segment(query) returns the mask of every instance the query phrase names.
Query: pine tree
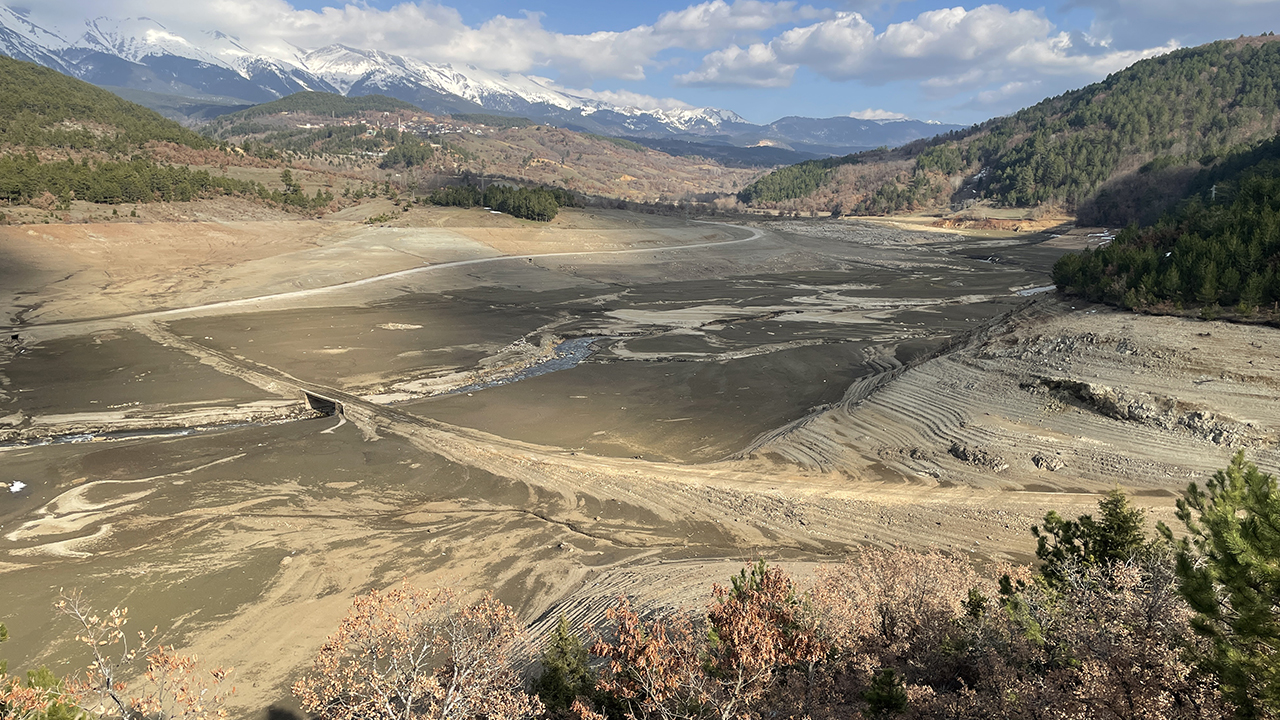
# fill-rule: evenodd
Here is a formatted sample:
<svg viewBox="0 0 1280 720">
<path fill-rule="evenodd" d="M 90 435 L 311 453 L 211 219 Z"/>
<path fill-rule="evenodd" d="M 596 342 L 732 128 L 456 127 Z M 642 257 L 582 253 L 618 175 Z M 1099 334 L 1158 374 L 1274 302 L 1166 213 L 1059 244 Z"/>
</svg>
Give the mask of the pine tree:
<svg viewBox="0 0 1280 720">
<path fill-rule="evenodd" d="M 1248 720 L 1280 716 L 1280 614 L 1280 498 L 1275 477 L 1261 472 L 1238 452 L 1228 468 L 1216 473 L 1202 492 L 1194 482 L 1189 486 L 1186 497 L 1178 502 L 1178 517 L 1188 528 L 1188 535 L 1179 541 L 1176 571 L 1181 581 L 1180 591 L 1196 614 L 1191 624 L 1197 633 L 1209 639 L 1211 649 L 1202 660 L 1204 666 L 1218 676 L 1224 695 L 1236 706 L 1236 717 Z M 1161 532 L 1171 539 L 1171 531 L 1162 525 Z"/>
<path fill-rule="evenodd" d="M 588 654 L 579 636 L 570 629 L 566 615 L 562 613 L 551 639 L 542 655 L 543 672 L 533 683 L 534 690 L 545 706 L 550 716 L 555 717 L 564 716 L 577 698 L 590 696 L 594 688 L 594 678 L 587 664 Z"/>
<path fill-rule="evenodd" d="M 877 718 L 884 718 L 901 713 L 907 709 L 908 703 L 908 697 L 900 679 L 892 669 L 885 669 L 874 677 L 870 686 L 863 694 L 863 699 L 867 702 L 869 716 Z"/>
<path fill-rule="evenodd" d="M 1054 511 L 1047 512 L 1042 526 L 1033 526 L 1032 531 L 1038 540 L 1036 554 L 1045 564 L 1041 571 L 1052 584 L 1060 579 L 1064 568 L 1071 563 L 1090 565 L 1127 560 L 1142 550 L 1146 541 L 1142 528 L 1144 520 L 1144 510 L 1132 506 L 1123 491 L 1114 488 L 1099 503 L 1100 517 L 1097 521 L 1090 515 L 1083 515 L 1074 520 L 1067 520 Z"/>
</svg>

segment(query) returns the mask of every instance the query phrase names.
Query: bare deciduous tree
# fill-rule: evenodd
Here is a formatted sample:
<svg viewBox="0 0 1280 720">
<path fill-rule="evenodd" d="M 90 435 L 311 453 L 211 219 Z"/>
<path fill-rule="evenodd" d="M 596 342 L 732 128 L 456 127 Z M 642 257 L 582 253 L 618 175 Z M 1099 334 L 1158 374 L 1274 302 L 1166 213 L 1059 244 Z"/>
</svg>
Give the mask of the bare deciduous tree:
<svg viewBox="0 0 1280 720">
<path fill-rule="evenodd" d="M 224 701 L 235 689 L 227 684 L 231 668 L 201 669 L 196 656 L 176 653 L 173 646 L 154 645 L 157 628 L 132 634 L 125 631 L 128 620 L 128 608 L 117 607 L 104 614 L 97 614 L 78 590 L 62 594 L 55 607 L 79 625 L 76 639 L 89 649 L 92 659 L 83 677 L 69 680 L 66 685 L 66 696 L 84 710 L 101 717 L 117 717 L 123 720 L 208 720 L 227 717 Z M 130 695 L 127 682 L 139 659 L 145 660 L 146 666 L 136 687 L 140 694 Z"/>
</svg>

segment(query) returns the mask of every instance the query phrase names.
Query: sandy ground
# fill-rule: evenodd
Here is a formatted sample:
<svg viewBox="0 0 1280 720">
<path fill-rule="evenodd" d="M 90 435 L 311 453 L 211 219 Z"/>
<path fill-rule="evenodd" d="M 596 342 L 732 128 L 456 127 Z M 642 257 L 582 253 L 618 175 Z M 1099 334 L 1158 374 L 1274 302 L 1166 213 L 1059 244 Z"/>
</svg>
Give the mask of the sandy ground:
<svg viewBox="0 0 1280 720">
<path fill-rule="evenodd" d="M 945 233 L 852 222 L 771 221 L 739 228 L 609 212 L 566 211 L 548 226 L 475 211 L 413 210 L 382 227 L 363 226 L 364 209 L 319 221 L 218 217 L 208 208 L 202 221 L 0 228 L 0 300 L 19 340 L 0 352 L 0 579 L 15 668 L 46 662 L 62 672 L 79 662 L 69 628 L 49 611 L 59 587 L 81 587 L 101 605 L 128 604 L 138 623 L 171 627 L 167 640 L 237 669 L 236 715 L 259 718 L 270 706 L 288 707 L 287 689 L 358 593 L 405 579 L 498 594 L 542 634 L 561 611 L 589 625 L 622 593 L 651 608 L 699 604 L 717 580 L 758 556 L 780 562 L 801 577 L 868 544 L 940 548 L 976 559 L 1030 559 L 1032 526 L 1048 509 L 1084 513 L 1115 484 L 1133 490 L 1154 519 L 1171 520 L 1174 495 L 1242 449 L 1269 470 L 1276 466 L 1280 337 L 1271 329 L 1129 315 L 1040 295 L 1054 258 L 1089 238 Z M 320 417 L 304 403 L 304 391 L 341 403 L 340 416 Z"/>
</svg>

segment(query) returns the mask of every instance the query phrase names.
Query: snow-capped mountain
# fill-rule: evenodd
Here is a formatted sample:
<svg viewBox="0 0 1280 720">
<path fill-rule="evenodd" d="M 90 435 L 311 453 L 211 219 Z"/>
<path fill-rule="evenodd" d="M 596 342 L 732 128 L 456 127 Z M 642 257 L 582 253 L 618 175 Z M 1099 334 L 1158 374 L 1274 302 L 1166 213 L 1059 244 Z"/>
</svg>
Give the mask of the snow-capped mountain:
<svg viewBox="0 0 1280 720">
<path fill-rule="evenodd" d="M 304 90 L 335 92 L 346 95 L 385 94 L 415 103 L 430 111 L 489 111 L 518 113 L 593 130 L 672 133 L 703 132 L 747 123 L 733 112 L 709 108 L 654 110 L 612 104 L 564 92 L 548 80 L 513 73 L 501 74 L 470 66 L 432 63 L 380 51 L 333 45 L 308 51 L 296 48 L 270 54 L 252 50 L 233 36 L 214 30 L 191 37 L 180 35 L 155 18 L 93 18 L 72 29 L 41 26 L 24 11 L 0 6 L 0 53 L 50 67 L 100 85 L 189 96 L 224 96 L 256 104 Z"/>
<path fill-rule="evenodd" d="M 133 63 L 144 63 L 148 58 L 171 56 L 188 59 L 212 65 L 221 64 L 218 60 L 182 37 L 170 31 L 157 21 L 144 17 L 115 20 L 103 17 L 85 21 L 85 31 L 75 43 L 76 47 L 110 54 Z"/>
<path fill-rule="evenodd" d="M 562 124 L 612 132 L 622 128 L 632 132 L 701 133 L 748 123 L 734 112 L 713 108 L 695 108 L 668 110 L 623 106 L 580 96 L 557 87 L 550 80 L 516 73 L 499 74 L 472 65 L 458 66 L 447 63 L 431 63 L 374 50 L 365 50 L 332 44 L 299 57 L 300 64 L 313 74 L 329 82 L 340 92 L 348 95 L 383 94 L 409 101 L 429 109 L 441 103 L 445 110 L 457 109 L 458 99 L 478 109 L 528 115 Z"/>
<path fill-rule="evenodd" d="M 0 54 L 41 64 L 98 85 L 197 98 L 219 97 L 249 104 L 265 102 L 303 90 L 333 92 L 354 96 L 383 93 L 437 113 L 484 111 L 522 115 L 559 126 L 607 134 L 657 138 L 718 136 L 721 142 L 752 138 L 829 145 L 836 151 L 904 142 L 923 136 L 917 127 L 905 133 L 883 132 L 883 126 L 871 121 L 857 121 L 871 130 L 862 142 L 847 118 L 836 118 L 830 133 L 811 126 L 826 122 L 789 123 L 795 136 L 775 124 L 763 127 L 751 124 L 731 111 L 714 108 L 647 108 L 611 102 L 565 90 L 549 79 L 515 73 L 497 73 L 473 66 L 429 62 L 379 51 L 336 44 L 311 50 L 289 46 L 266 50 L 245 46 L 238 38 L 216 30 L 184 36 L 154 18 L 92 18 L 74 27 L 55 28 L 37 23 L 27 11 L 0 6 Z M 939 126 L 927 135 L 943 132 L 950 127 Z"/>
<path fill-rule="evenodd" d="M 60 56 L 62 52 L 72 46 L 64 38 L 33 23 L 25 12 L 0 6 L 0 53 L 14 58 L 47 66 L 62 72 L 68 72 Z"/>
</svg>

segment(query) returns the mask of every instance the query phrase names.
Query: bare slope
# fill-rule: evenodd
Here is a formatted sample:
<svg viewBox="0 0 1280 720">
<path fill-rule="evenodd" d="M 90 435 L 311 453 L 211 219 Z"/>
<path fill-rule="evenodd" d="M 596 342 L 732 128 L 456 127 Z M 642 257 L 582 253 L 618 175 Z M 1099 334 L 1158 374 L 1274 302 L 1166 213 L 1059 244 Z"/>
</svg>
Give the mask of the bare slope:
<svg viewBox="0 0 1280 720">
<path fill-rule="evenodd" d="M 854 385 L 838 405 L 758 439 L 745 455 L 781 459 L 814 468 L 835 469 L 876 464 L 918 482 L 985 487 L 1011 490 L 1101 488 L 1118 483 L 1169 493 L 1224 466 L 1234 451 L 1243 448 L 1260 464 L 1272 468 L 1280 459 L 1275 446 L 1280 433 L 1280 405 L 1274 401 L 1280 384 L 1280 332 L 1275 329 L 1132 315 L 1097 306 L 1075 309 L 1059 299 L 1039 300 L 974 334 L 961 348 L 911 367 L 887 367 L 884 372 Z"/>
</svg>

